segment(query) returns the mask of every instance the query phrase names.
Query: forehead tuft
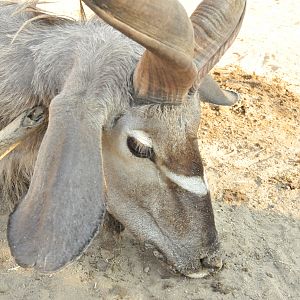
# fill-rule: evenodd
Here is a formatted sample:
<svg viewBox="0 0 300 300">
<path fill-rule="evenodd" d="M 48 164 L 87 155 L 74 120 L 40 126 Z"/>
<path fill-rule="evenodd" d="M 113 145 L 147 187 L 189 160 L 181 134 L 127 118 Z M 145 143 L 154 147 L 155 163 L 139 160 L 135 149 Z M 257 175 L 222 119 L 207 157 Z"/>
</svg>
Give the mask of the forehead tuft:
<svg viewBox="0 0 300 300">
<path fill-rule="evenodd" d="M 141 111 L 141 117 L 147 122 L 155 123 L 166 130 L 180 132 L 184 133 L 184 135 L 191 133 L 197 133 L 198 128 L 200 120 L 200 106 L 198 101 L 194 101 L 191 99 L 180 105 L 166 105 L 162 104 L 150 105 L 140 107 Z"/>
</svg>

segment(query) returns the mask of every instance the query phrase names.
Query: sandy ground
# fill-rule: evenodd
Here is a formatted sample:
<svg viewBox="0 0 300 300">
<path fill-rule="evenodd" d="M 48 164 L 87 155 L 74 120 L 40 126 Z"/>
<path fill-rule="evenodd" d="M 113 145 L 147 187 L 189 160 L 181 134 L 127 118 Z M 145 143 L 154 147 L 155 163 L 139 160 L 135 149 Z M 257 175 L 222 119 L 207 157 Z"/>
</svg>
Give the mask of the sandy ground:
<svg viewBox="0 0 300 300">
<path fill-rule="evenodd" d="M 300 299 L 300 210 L 299 206 L 300 192 L 300 125 L 299 68 L 295 67 L 299 63 L 300 23 L 298 15 L 300 5 L 297 1 L 251 0 L 248 6 L 248 13 L 241 33 L 235 44 L 212 73 L 222 86 L 237 90 L 241 95 L 241 101 L 232 108 L 216 107 L 203 103 L 201 128 L 199 132 L 201 152 L 205 162 L 209 184 L 212 191 L 217 226 L 224 251 L 225 265 L 221 272 L 205 279 L 193 280 L 171 273 L 167 267 L 157 259 L 157 253 L 141 245 L 126 231 L 119 236 L 114 236 L 106 232 L 96 238 L 90 248 L 79 260 L 59 273 L 49 276 L 18 268 L 11 257 L 6 240 L 6 229 L 7 215 L 0 215 L 0 299 L 196 299 Z M 190 12 L 196 1 L 183 1 Z"/>
</svg>

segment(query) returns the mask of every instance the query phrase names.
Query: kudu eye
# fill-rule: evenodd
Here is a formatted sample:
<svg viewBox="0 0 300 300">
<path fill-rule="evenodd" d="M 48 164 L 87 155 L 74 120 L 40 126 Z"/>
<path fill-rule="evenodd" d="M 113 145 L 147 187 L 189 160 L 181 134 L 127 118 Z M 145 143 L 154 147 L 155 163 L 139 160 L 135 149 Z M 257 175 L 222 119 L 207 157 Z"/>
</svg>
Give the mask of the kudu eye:
<svg viewBox="0 0 300 300">
<path fill-rule="evenodd" d="M 152 147 L 149 147 L 143 144 L 133 137 L 131 136 L 130 135 L 127 139 L 127 145 L 131 153 L 135 156 L 141 158 L 147 158 L 151 160 L 153 159 L 154 155 L 154 151 Z"/>
</svg>

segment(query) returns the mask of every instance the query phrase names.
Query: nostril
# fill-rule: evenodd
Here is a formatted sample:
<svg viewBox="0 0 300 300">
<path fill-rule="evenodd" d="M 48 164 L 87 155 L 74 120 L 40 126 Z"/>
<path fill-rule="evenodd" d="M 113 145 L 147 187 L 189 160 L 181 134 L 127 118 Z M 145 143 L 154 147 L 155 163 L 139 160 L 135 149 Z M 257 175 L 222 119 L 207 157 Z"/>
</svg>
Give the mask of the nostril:
<svg viewBox="0 0 300 300">
<path fill-rule="evenodd" d="M 221 257 L 213 256 L 215 257 L 206 257 L 202 259 L 201 258 L 201 263 L 203 268 L 212 269 L 212 271 L 217 271 L 221 269 L 223 265 L 223 261 Z"/>
<path fill-rule="evenodd" d="M 203 258 L 200 260 L 202 268 L 198 271 L 193 273 L 187 274 L 184 275 L 188 277 L 190 278 L 197 279 L 209 276 L 210 275 L 217 272 L 221 269 L 223 265 L 223 261 L 221 257 L 213 256 L 210 256 Z"/>
</svg>

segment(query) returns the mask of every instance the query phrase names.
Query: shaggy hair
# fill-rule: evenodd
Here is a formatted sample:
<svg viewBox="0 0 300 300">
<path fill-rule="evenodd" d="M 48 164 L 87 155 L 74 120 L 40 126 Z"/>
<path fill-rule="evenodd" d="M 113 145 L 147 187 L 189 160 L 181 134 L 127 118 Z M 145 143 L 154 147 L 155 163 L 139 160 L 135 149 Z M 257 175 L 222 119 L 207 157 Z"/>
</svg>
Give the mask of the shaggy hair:
<svg viewBox="0 0 300 300">
<path fill-rule="evenodd" d="M 73 83 L 77 88 L 81 85 L 89 85 L 94 105 L 101 108 L 105 113 L 107 124 L 112 123 L 115 116 L 124 112 L 132 100 L 130 95 L 131 75 L 142 52 L 143 48 L 97 18 L 93 18 L 88 21 L 76 21 L 69 18 L 56 16 L 47 13 L 36 8 L 37 1 L 16 2 L 12 1 L 0 1 L 0 130 L 6 126 L 25 110 L 41 104 L 47 108 L 54 97 L 61 93 L 70 74 L 75 72 L 78 82 Z M 11 203 L 10 208 L 24 196 L 28 189 L 39 147 L 46 129 L 46 125 L 0 161 L 0 211 L 4 209 L 6 203 Z"/>
</svg>

